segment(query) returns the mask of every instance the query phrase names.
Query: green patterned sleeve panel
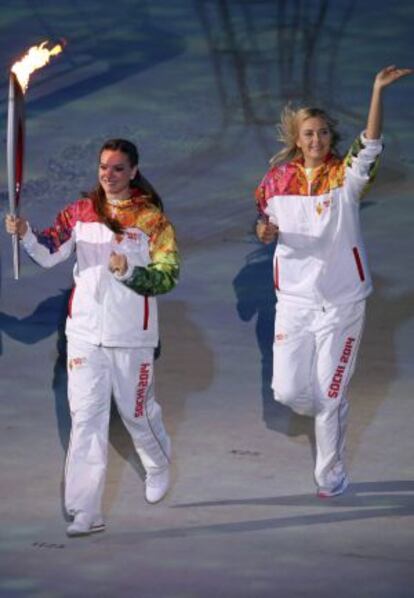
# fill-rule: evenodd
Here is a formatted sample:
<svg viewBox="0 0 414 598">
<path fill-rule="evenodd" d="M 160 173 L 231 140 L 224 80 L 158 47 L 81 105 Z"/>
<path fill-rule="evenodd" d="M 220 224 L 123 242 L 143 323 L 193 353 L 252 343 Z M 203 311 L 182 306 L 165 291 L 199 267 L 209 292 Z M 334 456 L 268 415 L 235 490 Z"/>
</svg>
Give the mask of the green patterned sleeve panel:
<svg viewBox="0 0 414 598">
<path fill-rule="evenodd" d="M 379 167 L 380 155 L 383 149 L 383 143 L 382 138 L 374 140 L 366 138 L 363 132 L 361 135 L 357 137 L 351 146 L 344 160 L 346 166 L 355 177 L 363 181 L 361 192 L 361 197 L 368 190 L 375 178 Z"/>
<path fill-rule="evenodd" d="M 173 289 L 177 282 L 179 277 L 179 257 L 174 228 L 163 214 L 151 211 L 150 216 L 146 215 L 139 225 L 150 237 L 149 245 L 151 262 L 147 267 L 135 267 L 130 277 L 123 283 L 136 292 L 142 295 L 153 296 L 166 293 Z"/>
</svg>

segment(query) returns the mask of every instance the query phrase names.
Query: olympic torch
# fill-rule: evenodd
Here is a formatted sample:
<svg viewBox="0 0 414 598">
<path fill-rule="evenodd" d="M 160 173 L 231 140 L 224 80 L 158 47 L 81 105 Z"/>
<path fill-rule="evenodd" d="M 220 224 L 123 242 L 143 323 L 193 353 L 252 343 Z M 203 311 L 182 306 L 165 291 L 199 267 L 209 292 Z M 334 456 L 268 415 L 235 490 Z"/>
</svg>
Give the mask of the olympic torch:
<svg viewBox="0 0 414 598">
<path fill-rule="evenodd" d="M 60 53 L 63 48 L 62 44 L 57 44 L 50 51 L 46 47 L 47 41 L 39 45 L 31 47 L 21 60 L 15 63 L 11 69 L 9 80 L 8 120 L 7 137 L 7 161 L 9 208 L 10 214 L 19 216 L 19 205 L 23 179 L 25 124 L 25 114 L 24 95 L 27 89 L 31 73 L 47 64 L 52 56 Z M 19 279 L 19 242 L 17 234 L 12 236 L 14 279 Z"/>
</svg>

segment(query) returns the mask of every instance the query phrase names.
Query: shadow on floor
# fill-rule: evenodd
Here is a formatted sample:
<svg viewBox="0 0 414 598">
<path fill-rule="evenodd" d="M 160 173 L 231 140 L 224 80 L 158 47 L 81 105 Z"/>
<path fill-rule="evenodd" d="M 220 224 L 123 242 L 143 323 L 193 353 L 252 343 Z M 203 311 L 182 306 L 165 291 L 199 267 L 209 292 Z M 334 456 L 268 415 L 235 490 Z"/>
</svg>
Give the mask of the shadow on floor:
<svg viewBox="0 0 414 598">
<path fill-rule="evenodd" d="M 274 322 L 276 301 L 273 280 L 273 269 L 272 264 L 274 249 L 274 244 L 269 245 L 261 245 L 247 256 L 245 264 L 233 281 L 233 286 L 237 301 L 237 310 L 241 321 L 249 321 L 256 317 L 256 338 L 261 357 L 262 414 L 267 428 L 292 437 L 299 436 L 307 436 L 311 447 L 313 447 L 314 432 L 312 418 L 297 415 L 288 408 L 274 401 L 272 387 Z"/>
<path fill-rule="evenodd" d="M 344 522 L 363 520 L 374 518 L 405 517 L 414 515 L 414 481 L 394 481 L 352 483 L 344 495 L 329 499 L 320 499 L 311 494 L 210 501 L 176 504 L 172 508 L 182 508 L 235 507 L 239 506 L 244 508 L 250 506 L 254 507 L 257 515 L 257 507 L 280 506 L 323 508 L 324 512 L 286 516 L 275 518 L 207 525 L 199 525 L 187 528 L 164 530 L 157 532 L 149 532 L 143 535 L 153 537 L 182 537 L 195 536 L 199 534 L 237 533 Z"/>
</svg>

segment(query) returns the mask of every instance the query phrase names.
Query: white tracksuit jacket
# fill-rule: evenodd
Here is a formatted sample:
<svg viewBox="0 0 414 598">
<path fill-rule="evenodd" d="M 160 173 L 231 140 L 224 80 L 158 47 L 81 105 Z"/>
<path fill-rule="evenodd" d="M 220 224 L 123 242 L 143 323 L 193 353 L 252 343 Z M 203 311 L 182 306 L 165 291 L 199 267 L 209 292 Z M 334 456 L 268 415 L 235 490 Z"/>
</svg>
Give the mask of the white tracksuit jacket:
<svg viewBox="0 0 414 598">
<path fill-rule="evenodd" d="M 308 181 L 302 161 L 296 160 L 270 169 L 255 192 L 260 215 L 266 216 L 280 228 L 274 259 L 274 280 L 278 299 L 296 303 L 304 307 L 326 307 L 355 302 L 367 297 L 372 289 L 365 250 L 361 234 L 359 216 L 360 198 L 373 177 L 378 157 L 382 150 L 382 140 L 367 140 L 363 133 L 353 144 L 346 157 L 342 160 L 332 155 L 328 156 L 324 164 L 315 170 L 312 182 Z"/>
<path fill-rule="evenodd" d="M 50 267 L 68 258 L 75 249 L 77 260 L 74 267 L 74 287 L 69 304 L 69 311 L 66 326 L 66 335 L 92 344 L 110 347 L 155 347 L 158 342 L 158 321 L 155 295 L 167 292 L 174 286 L 178 277 L 179 265 L 174 229 L 165 216 L 136 193 L 133 197 L 112 209 L 112 217 L 116 217 L 124 227 L 124 234 L 118 236 L 99 220 L 94 210 L 92 201 L 88 198 L 78 200 L 59 213 L 54 226 L 39 233 L 28 230 L 22 241 L 25 249 L 32 258 L 43 267 Z M 112 251 L 126 254 L 129 266 L 127 273 L 120 278 L 108 271 L 109 258 Z"/>
</svg>

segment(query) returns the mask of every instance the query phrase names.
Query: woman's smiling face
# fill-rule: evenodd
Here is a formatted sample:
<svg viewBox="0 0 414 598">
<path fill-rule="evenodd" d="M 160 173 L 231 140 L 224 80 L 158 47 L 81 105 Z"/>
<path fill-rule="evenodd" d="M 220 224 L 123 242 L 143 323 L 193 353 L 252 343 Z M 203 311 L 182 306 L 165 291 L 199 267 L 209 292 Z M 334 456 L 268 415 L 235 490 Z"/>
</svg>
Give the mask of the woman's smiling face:
<svg viewBox="0 0 414 598">
<path fill-rule="evenodd" d="M 322 164 L 329 153 L 331 148 L 332 134 L 326 121 L 320 117 L 310 117 L 302 122 L 299 127 L 298 136 L 296 143 L 297 146 L 302 152 L 306 167 L 314 168 Z"/>
<path fill-rule="evenodd" d="M 128 156 L 124 153 L 118 150 L 104 150 L 100 157 L 98 176 L 101 185 L 105 192 L 107 198 L 112 199 L 127 199 L 129 196 L 129 190 L 130 182 L 135 176 L 137 171 L 137 167 L 131 167 Z"/>
</svg>

